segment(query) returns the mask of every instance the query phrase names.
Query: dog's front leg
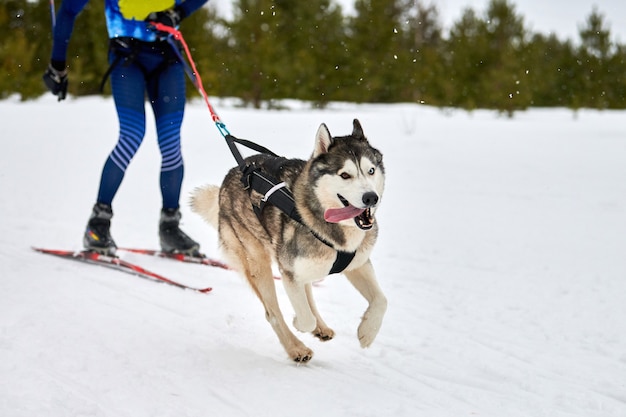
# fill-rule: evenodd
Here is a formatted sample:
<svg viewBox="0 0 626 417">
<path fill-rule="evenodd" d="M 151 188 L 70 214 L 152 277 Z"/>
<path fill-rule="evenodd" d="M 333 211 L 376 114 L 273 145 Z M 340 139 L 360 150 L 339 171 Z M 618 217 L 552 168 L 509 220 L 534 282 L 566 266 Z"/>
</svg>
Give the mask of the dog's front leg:
<svg viewBox="0 0 626 417">
<path fill-rule="evenodd" d="M 286 275 L 283 280 L 284 286 L 293 308 L 294 308 L 295 316 L 293 323 L 296 329 L 302 332 L 311 332 L 317 327 L 317 322 L 309 304 L 306 292 L 305 285 L 311 285 L 301 283 L 292 277 Z"/>
<path fill-rule="evenodd" d="M 312 284 L 306 284 L 305 288 L 309 305 L 316 319 L 316 327 L 313 332 L 313 335 L 322 341 L 327 341 L 332 340 L 335 334 L 333 330 L 326 325 L 319 312 L 316 305 L 313 295 Z"/>
<path fill-rule="evenodd" d="M 344 271 L 345 275 L 352 284 L 364 297 L 368 301 L 369 305 L 364 314 L 358 329 L 358 336 L 360 343 L 363 348 L 370 346 L 380 329 L 387 306 L 387 300 L 377 282 L 372 264 L 369 259 L 364 265 L 356 269 L 348 271 Z"/>
</svg>

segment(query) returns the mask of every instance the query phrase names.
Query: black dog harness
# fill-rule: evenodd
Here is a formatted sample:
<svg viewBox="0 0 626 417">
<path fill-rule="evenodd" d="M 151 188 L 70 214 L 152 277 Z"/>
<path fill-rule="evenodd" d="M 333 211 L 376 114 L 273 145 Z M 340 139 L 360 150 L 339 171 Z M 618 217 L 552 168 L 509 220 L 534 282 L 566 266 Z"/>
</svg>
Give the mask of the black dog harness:
<svg viewBox="0 0 626 417">
<path fill-rule="evenodd" d="M 261 171 L 258 166 L 246 163 L 236 146 L 237 143 L 247 147 L 258 152 L 281 158 L 269 149 L 247 140 L 237 138 L 229 134 L 225 136 L 226 141 L 242 172 L 242 176 L 241 180 L 245 189 L 250 191 L 254 190 L 263 195 L 259 207 L 253 205 L 253 209 L 260 220 L 264 207 L 268 204 L 275 206 L 295 221 L 306 227 L 301 217 L 296 209 L 294 197 L 290 190 L 286 186 L 285 182 L 280 182 L 271 176 Z M 336 249 L 332 243 L 327 241 L 312 230 L 309 231 L 322 243 L 336 251 L 337 255 L 329 274 L 340 273 L 349 265 L 357 252 L 347 252 Z"/>
</svg>

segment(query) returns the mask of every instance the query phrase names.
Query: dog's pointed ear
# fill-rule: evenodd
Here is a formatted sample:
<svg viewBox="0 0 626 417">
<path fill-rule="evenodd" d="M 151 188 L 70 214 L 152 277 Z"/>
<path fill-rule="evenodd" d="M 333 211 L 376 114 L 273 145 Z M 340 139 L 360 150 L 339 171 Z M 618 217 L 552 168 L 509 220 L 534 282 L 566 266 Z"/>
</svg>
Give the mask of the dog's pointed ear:
<svg viewBox="0 0 626 417">
<path fill-rule="evenodd" d="M 316 136 L 315 147 L 313 157 L 315 157 L 328 151 L 328 149 L 333 142 L 332 137 L 326 125 L 323 122 L 318 129 Z"/>
<path fill-rule="evenodd" d="M 364 140 L 366 139 L 362 128 L 360 123 L 358 119 L 355 118 L 353 121 L 353 129 L 352 136 L 358 139 Z"/>
</svg>

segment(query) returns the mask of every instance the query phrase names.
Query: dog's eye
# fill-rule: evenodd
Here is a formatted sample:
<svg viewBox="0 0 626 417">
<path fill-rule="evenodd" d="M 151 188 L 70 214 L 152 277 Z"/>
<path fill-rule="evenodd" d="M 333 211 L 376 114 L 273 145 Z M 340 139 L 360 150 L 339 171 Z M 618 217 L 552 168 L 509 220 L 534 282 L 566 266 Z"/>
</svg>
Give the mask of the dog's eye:
<svg viewBox="0 0 626 417">
<path fill-rule="evenodd" d="M 345 172 L 344 172 L 340 174 L 340 177 L 345 180 L 350 179 L 351 177 L 351 175 Z"/>
<path fill-rule="evenodd" d="M 369 169 L 368 174 L 370 175 L 374 175 L 375 171 L 375 168 L 373 167 Z"/>
</svg>

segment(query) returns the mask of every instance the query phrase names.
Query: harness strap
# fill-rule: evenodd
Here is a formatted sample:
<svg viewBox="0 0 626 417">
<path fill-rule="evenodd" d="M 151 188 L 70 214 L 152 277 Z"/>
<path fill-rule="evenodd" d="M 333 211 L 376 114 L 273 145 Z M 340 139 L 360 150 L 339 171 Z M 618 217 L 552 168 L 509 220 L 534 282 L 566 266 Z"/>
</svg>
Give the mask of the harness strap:
<svg viewBox="0 0 626 417">
<path fill-rule="evenodd" d="M 132 38 L 119 37 L 117 38 L 111 38 L 109 42 L 109 49 L 115 56 L 115 58 L 106 71 L 101 81 L 99 88 L 100 93 L 104 92 L 104 87 L 113 70 L 119 65 L 122 60 L 128 65 L 134 62 L 143 73 L 146 79 L 150 79 L 158 75 L 170 65 L 179 61 L 175 50 L 176 46 L 175 42 L 169 43 L 150 42 L 151 47 L 159 47 L 165 55 L 165 59 L 155 68 L 150 72 L 140 63 L 136 59 L 140 51 L 142 44 L 149 44 Z M 158 85 L 156 89 L 158 92 Z"/>
<path fill-rule="evenodd" d="M 242 139 L 237 138 L 230 134 L 226 134 L 225 138 L 228 146 L 236 160 L 241 169 L 245 164 L 244 158 L 243 158 L 236 145 L 238 143 L 248 148 L 256 151 L 261 153 L 268 154 L 275 157 L 279 157 L 279 156 L 267 148 L 248 140 Z"/>
<path fill-rule="evenodd" d="M 108 68 L 103 77 L 100 84 L 99 89 L 99 93 L 103 93 L 106 82 L 114 69 L 119 63 L 119 61 L 123 58 L 118 54 L 116 54 L 116 56 L 114 60 Z"/>
<path fill-rule="evenodd" d="M 329 273 L 329 274 L 333 274 L 342 272 L 351 262 L 355 256 L 357 252 L 351 252 L 337 251 L 337 256 L 335 261 Z"/>
<path fill-rule="evenodd" d="M 268 203 L 278 208 L 291 218 L 301 224 L 304 224 L 300 216 L 295 207 L 295 201 L 291 192 L 285 187 L 275 188 L 278 181 L 272 177 L 262 172 L 258 167 L 251 165 L 245 165 L 241 167 L 242 172 L 242 176 L 241 180 L 245 189 L 252 189 L 265 196 L 261 200 L 259 207 L 253 205 L 255 212 L 259 218 L 264 208 Z M 270 193 L 273 188 L 274 190 Z"/>
</svg>

